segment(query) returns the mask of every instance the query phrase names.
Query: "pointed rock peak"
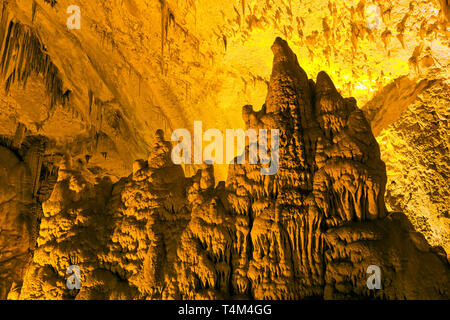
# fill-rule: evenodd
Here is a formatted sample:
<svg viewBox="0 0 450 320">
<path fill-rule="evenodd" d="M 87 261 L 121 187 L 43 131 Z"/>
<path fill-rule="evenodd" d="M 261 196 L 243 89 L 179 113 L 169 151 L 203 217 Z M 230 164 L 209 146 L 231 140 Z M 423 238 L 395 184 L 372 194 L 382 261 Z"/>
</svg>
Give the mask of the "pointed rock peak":
<svg viewBox="0 0 450 320">
<path fill-rule="evenodd" d="M 162 129 L 158 129 L 155 133 L 155 140 L 159 142 L 165 141 L 164 138 L 164 131 Z"/>
<path fill-rule="evenodd" d="M 155 133 L 155 139 L 149 154 L 148 163 L 151 168 L 160 168 L 172 164 L 170 157 L 171 147 L 171 142 L 164 140 L 164 132 L 162 129 L 158 129 Z"/>
<path fill-rule="evenodd" d="M 333 82 L 326 72 L 322 71 L 318 74 L 317 78 L 316 87 L 316 92 L 320 94 L 337 93 L 338 93 L 336 88 Z"/>
<path fill-rule="evenodd" d="M 286 41 L 278 37 L 277 37 L 271 48 L 274 55 L 272 72 L 266 101 L 267 113 L 283 111 L 289 109 L 289 106 L 303 104 L 309 104 L 310 98 L 309 86 L 307 74 L 300 66 L 298 62 L 297 57 L 291 49 Z M 291 92 L 288 99 L 286 99 L 286 92 Z"/>
<path fill-rule="evenodd" d="M 334 122 L 334 126 L 340 123 L 342 124 L 334 127 L 333 132 L 337 133 L 345 124 L 345 122 L 350 112 L 355 108 L 356 103 L 349 99 L 347 104 L 346 101 L 337 90 L 332 80 L 325 72 L 321 71 L 317 76 L 317 80 L 315 94 L 315 107 L 317 115 L 326 114 L 331 114 L 324 117 L 336 117 L 342 119 Z M 323 130 L 330 125 L 328 120 L 319 118 L 318 120 Z"/>
<path fill-rule="evenodd" d="M 296 55 L 293 52 L 289 46 L 287 42 L 279 37 L 277 37 L 274 42 L 271 48 L 274 55 L 274 62 L 277 61 L 286 61 L 298 63 Z"/>
<path fill-rule="evenodd" d="M 307 76 L 305 72 L 300 66 L 296 55 L 289 46 L 287 42 L 279 37 L 277 37 L 273 44 L 271 48 L 274 55 L 273 64 L 272 77 L 277 74 L 281 72 L 282 73 L 295 74 L 300 72 L 303 77 L 304 75 L 307 79 Z"/>
</svg>

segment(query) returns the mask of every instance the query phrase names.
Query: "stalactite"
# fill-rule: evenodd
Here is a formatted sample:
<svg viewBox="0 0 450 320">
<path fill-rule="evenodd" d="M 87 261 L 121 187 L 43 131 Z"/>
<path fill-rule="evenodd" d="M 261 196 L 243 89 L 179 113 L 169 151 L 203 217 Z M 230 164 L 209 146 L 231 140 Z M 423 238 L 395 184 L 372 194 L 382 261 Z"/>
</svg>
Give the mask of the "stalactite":
<svg viewBox="0 0 450 320">
<path fill-rule="evenodd" d="M 45 2 L 51 5 L 51 7 L 53 7 L 57 4 L 57 0 L 44 0 Z"/>
<path fill-rule="evenodd" d="M 161 8 L 161 66 L 160 64 L 161 69 L 161 73 L 164 73 L 164 47 L 166 35 L 167 28 L 166 27 L 167 11 L 166 6 L 167 6 L 166 2 L 164 0 L 160 0 Z"/>
<path fill-rule="evenodd" d="M 38 35 L 29 27 L 14 21 L 9 17 L 5 7 L 3 7 L 0 23 L 0 68 L 1 76 L 5 84 L 5 89 L 7 93 L 13 83 L 22 83 L 25 88 L 29 76 L 33 74 L 42 76 L 46 87 L 49 98 L 49 104 L 52 109 L 56 105 L 65 105 L 69 96 L 70 91 L 63 91 L 63 83 L 58 70 L 49 57 L 45 52 L 44 46 L 39 39 Z"/>
<path fill-rule="evenodd" d="M 93 102 L 93 94 L 92 90 L 89 89 L 88 93 L 89 103 L 89 116 L 91 115 Z"/>
<path fill-rule="evenodd" d="M 33 0 L 32 9 L 32 22 L 34 22 L 36 12 L 37 4 L 35 0 Z"/>
<path fill-rule="evenodd" d="M 43 149 L 41 145 L 33 145 L 28 151 L 25 157 L 25 161 L 28 165 L 31 171 L 32 183 L 33 196 L 36 197 L 38 193 L 40 186 L 40 180 L 42 164 L 42 157 Z"/>
</svg>

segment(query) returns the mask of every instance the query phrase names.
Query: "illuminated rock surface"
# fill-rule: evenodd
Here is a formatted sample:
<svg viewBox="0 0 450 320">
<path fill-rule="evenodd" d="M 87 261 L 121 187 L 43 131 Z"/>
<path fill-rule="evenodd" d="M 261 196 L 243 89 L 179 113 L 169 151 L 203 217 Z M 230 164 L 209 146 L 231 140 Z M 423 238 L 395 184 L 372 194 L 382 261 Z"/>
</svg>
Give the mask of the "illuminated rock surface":
<svg viewBox="0 0 450 320">
<path fill-rule="evenodd" d="M 182 168 L 173 164 L 170 158 L 171 144 L 165 141 L 162 130 L 158 131 L 148 159 L 135 161 L 132 174 L 113 185 L 108 179 L 94 181 L 82 162 L 74 163 L 69 156 L 64 156 L 59 168 L 58 178 L 50 198 L 43 203 L 43 215 L 32 263 L 27 269 L 20 295 L 24 299 L 55 299 L 75 297 L 79 299 L 155 298 L 178 299 L 254 298 L 258 299 L 343 298 L 366 298 L 371 297 L 392 299 L 449 298 L 450 269 L 446 259 L 431 248 L 420 233 L 416 232 L 402 213 L 387 213 L 384 202 L 386 173 L 379 149 L 368 122 L 354 100 L 342 98 L 325 72 L 319 73 L 316 82 L 310 80 L 298 64 L 296 57 L 284 40 L 277 38 L 272 46 L 274 65 L 265 106 L 255 113 L 250 105 L 243 108 L 243 117 L 248 128 L 280 128 L 279 170 L 276 175 L 263 176 L 260 172 L 261 164 L 231 164 L 227 182 L 215 185 L 213 166 L 204 165 L 192 178 L 185 178 Z M 78 265 L 82 271 L 80 291 L 69 291 L 65 284 L 68 265 Z M 370 265 L 378 265 L 382 271 L 382 291 L 368 290 L 366 269 Z"/>
<path fill-rule="evenodd" d="M 81 0 L 82 30 L 68 30 L 66 25 L 68 1 L 10 0 L 0 2 L 0 79 L 7 91 L 0 90 L 0 191 L 0 298 L 71 298 L 77 294 L 66 289 L 66 269 L 71 263 L 81 267 L 83 287 L 76 298 L 292 298 L 319 297 L 332 298 L 374 296 L 365 285 L 367 266 L 374 263 L 382 267 L 383 289 L 375 295 L 386 298 L 428 298 L 449 297 L 447 256 L 449 251 L 448 121 L 449 7 L 445 0 L 339 1 L 193 1 L 127 0 L 118 2 Z M 169 159 L 170 145 L 156 129 L 164 129 L 166 140 L 175 128 L 191 128 L 193 120 L 202 120 L 207 128 L 281 128 L 280 170 L 276 177 L 261 177 L 258 165 L 201 167 L 201 171 L 174 166 Z M 279 39 L 274 46 L 274 65 L 269 48 L 277 35 L 287 39 L 305 71 L 300 69 L 291 50 Z M 354 99 L 341 96 L 355 96 L 371 125 L 366 122 Z M 243 104 L 258 106 L 266 105 L 259 111 Z M 307 79 L 318 74 L 315 82 Z"/>
<path fill-rule="evenodd" d="M 379 131 L 377 139 L 382 151 L 382 159 L 386 162 L 388 178 L 386 200 L 389 210 L 404 212 L 417 230 L 424 234 L 428 242 L 434 246 L 441 246 L 450 259 L 450 217 L 449 213 L 450 193 L 449 177 L 450 173 L 450 155 L 449 150 L 450 124 L 450 91 L 447 79 L 437 77 L 432 81 L 423 81 L 417 85 L 404 78 L 397 80 L 398 85 L 392 85 L 381 92 L 379 96 L 365 106 L 365 111 L 369 112 L 369 117 L 373 117 L 372 125 L 374 129 Z M 390 114 L 389 110 L 396 110 L 394 115 Z M 406 97 L 405 101 L 394 97 Z"/>
</svg>

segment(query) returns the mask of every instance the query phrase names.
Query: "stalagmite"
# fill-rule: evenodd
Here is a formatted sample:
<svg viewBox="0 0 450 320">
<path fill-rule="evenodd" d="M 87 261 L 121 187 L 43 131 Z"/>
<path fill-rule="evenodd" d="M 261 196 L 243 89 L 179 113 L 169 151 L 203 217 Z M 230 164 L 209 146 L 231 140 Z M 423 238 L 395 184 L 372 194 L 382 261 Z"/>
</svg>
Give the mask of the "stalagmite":
<svg viewBox="0 0 450 320">
<path fill-rule="evenodd" d="M 182 167 L 173 163 L 171 157 L 172 145 L 161 128 L 154 133 L 147 159 L 133 162 L 130 175 L 113 183 L 106 177 L 96 177 L 86 169 L 84 160 L 73 156 L 68 148 L 61 157 L 57 180 L 49 198 L 42 204 L 43 214 L 31 264 L 7 283 L 8 289 L 0 293 L 25 299 L 243 299 L 370 298 L 375 294 L 365 286 L 367 265 L 380 265 L 387 288 L 376 297 L 391 299 L 406 298 L 449 298 L 450 271 L 447 263 L 414 231 L 403 214 L 387 212 L 385 205 L 386 170 L 370 126 L 354 98 L 343 98 L 326 72 L 320 72 L 315 81 L 309 78 L 285 40 L 277 37 L 272 45 L 273 67 L 265 103 L 259 111 L 248 105 L 241 109 L 246 129 L 279 129 L 279 150 L 260 136 L 260 145 L 267 146 L 267 155 L 259 153 L 256 163 L 234 161 L 228 168 L 228 179 L 216 184 L 215 167 L 204 163 L 192 177 L 186 177 Z M 21 175 L 34 178 L 25 196 L 31 197 L 42 162 L 38 149 L 29 148 L 27 161 L 34 169 Z M 82 287 L 71 291 L 66 284 L 66 270 L 73 265 L 80 267 Z M 260 175 L 264 159 L 277 152 L 279 156 L 279 169 L 274 175 Z M 8 157 L 0 161 L 4 168 L 20 162 L 8 153 Z M 94 94 L 87 92 L 92 114 L 95 104 Z M 13 188 L 1 194 L 8 195 L 23 189 Z M 20 181 L 17 177 L 7 175 L 4 179 Z M 107 151 L 102 151 L 105 161 L 109 157 Z M 245 154 L 253 146 L 246 143 Z M 23 280 L 21 289 L 17 283 Z"/>
</svg>

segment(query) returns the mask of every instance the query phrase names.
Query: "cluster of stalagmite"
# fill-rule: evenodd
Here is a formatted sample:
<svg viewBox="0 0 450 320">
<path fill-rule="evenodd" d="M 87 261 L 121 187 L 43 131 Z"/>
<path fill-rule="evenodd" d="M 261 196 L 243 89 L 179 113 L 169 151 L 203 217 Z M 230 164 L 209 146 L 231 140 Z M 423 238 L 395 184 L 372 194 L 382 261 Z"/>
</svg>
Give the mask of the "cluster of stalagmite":
<svg viewBox="0 0 450 320">
<path fill-rule="evenodd" d="M 148 160 L 135 161 L 131 175 L 113 184 L 107 179 L 99 180 L 87 171 L 82 161 L 73 162 L 69 156 L 64 157 L 59 169 L 58 180 L 50 197 L 44 204 L 37 245 L 23 281 L 14 287 L 18 297 L 25 299 L 210 299 L 233 298 L 261 299 L 344 298 L 450 298 L 450 269 L 448 263 L 428 245 L 421 234 L 415 232 L 403 214 L 387 213 L 384 202 L 386 171 L 377 143 L 365 118 L 354 99 L 345 99 L 337 91 L 328 75 L 320 73 L 315 81 L 309 79 L 285 41 L 277 37 L 273 46 L 274 64 L 266 102 L 256 113 L 250 105 L 243 108 L 243 116 L 247 129 L 280 129 L 279 149 L 275 149 L 268 139 L 269 156 L 279 151 L 279 171 L 273 175 L 261 175 L 262 156 L 256 164 L 230 164 L 227 181 L 216 184 L 213 167 L 205 164 L 190 178 L 185 177 L 182 167 L 172 163 L 170 157 L 172 146 L 165 138 L 163 130 L 158 130 Z M 366 268 L 375 264 L 382 269 L 382 289 L 373 291 L 366 286 Z M 81 290 L 69 290 L 66 285 L 67 267 L 77 265 L 81 271 Z M 246 151 L 254 146 L 247 144 Z"/>
<path fill-rule="evenodd" d="M 229 179 L 227 183 L 231 195 L 230 202 L 235 212 L 246 217 L 241 238 L 246 239 L 242 246 L 252 247 L 252 253 L 244 255 L 237 270 L 243 270 L 249 282 L 244 288 L 252 296 L 259 299 L 303 298 L 323 295 L 325 261 L 323 253 L 328 244 L 324 242 L 323 231 L 351 222 L 358 222 L 382 218 L 386 215 L 383 196 L 386 177 L 383 164 L 379 157 L 379 150 L 369 126 L 354 100 L 341 97 L 326 73 L 319 73 L 316 83 L 309 79 L 299 65 L 296 57 L 283 39 L 277 38 L 273 46 L 274 62 L 267 100 L 261 111 L 254 113 L 250 107 L 244 107 L 244 120 L 248 128 L 280 128 L 279 169 L 277 175 L 260 177 L 258 165 L 244 166 L 234 165 L 230 170 Z"/>
<path fill-rule="evenodd" d="M 106 228 L 108 224 L 103 210 L 110 193 L 112 185 L 108 180 L 98 181 L 92 181 L 84 168 L 84 163 L 73 163 L 71 157 L 66 154 L 59 165 L 58 179 L 48 200 L 43 203 L 43 217 L 41 218 L 39 232 L 32 260 L 27 269 L 20 295 L 20 299 L 67 299 L 75 296 L 74 291 L 68 291 L 66 286 L 67 270 L 71 265 L 76 265 L 83 271 L 81 279 L 85 284 L 87 291 L 94 289 L 105 275 L 99 275 L 96 269 L 99 260 L 97 256 L 103 252 L 108 233 Z M 111 281 L 104 281 L 103 285 L 109 287 L 114 283 Z M 95 277 L 99 278 L 94 281 Z"/>
</svg>

